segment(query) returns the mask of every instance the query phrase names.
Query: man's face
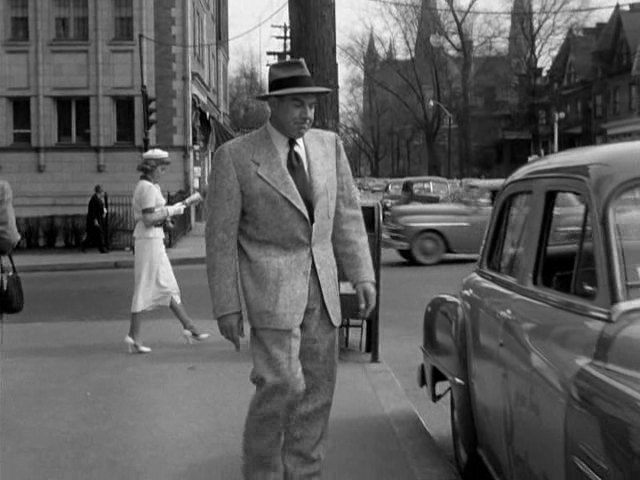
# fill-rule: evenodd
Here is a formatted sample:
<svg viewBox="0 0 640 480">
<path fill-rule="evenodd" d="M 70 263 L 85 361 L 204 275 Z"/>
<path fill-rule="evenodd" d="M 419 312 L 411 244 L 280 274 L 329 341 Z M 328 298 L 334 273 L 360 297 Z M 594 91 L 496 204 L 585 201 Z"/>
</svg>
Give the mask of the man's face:
<svg viewBox="0 0 640 480">
<path fill-rule="evenodd" d="M 298 95 L 288 95 L 280 97 L 271 97 L 269 103 L 271 114 L 270 118 L 273 125 L 277 130 L 287 137 L 296 139 L 301 137 L 311 128 L 314 118 L 315 109 L 317 101 L 316 96 L 312 94 L 302 94 Z"/>
</svg>

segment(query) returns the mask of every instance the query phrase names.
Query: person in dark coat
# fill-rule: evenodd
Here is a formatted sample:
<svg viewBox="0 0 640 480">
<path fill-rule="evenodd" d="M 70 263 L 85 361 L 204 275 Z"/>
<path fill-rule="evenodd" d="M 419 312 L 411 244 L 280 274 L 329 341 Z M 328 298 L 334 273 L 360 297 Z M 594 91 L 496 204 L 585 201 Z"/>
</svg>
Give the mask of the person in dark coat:
<svg viewBox="0 0 640 480">
<path fill-rule="evenodd" d="M 82 245 L 83 252 L 88 248 L 95 247 L 102 253 L 108 253 L 107 230 L 107 223 L 108 205 L 107 194 L 99 184 L 94 187 L 94 193 L 89 201 L 86 222 L 86 237 Z"/>
</svg>

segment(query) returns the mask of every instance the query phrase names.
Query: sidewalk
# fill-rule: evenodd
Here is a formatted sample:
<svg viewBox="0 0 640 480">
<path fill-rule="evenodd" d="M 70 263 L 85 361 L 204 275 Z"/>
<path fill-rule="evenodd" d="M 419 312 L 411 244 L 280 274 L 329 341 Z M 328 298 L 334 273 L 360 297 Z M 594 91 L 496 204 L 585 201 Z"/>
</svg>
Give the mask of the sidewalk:
<svg viewBox="0 0 640 480">
<path fill-rule="evenodd" d="M 185 479 L 240 480 L 240 448 L 243 423 L 252 389 L 248 379 L 251 364 L 246 342 L 238 354 L 217 334 L 205 343 L 189 346 L 179 342 L 173 320 L 164 317 L 150 333 L 148 342 L 155 349 L 151 355 L 127 355 L 120 335 L 126 328 L 122 321 L 5 324 L 1 369 L 2 387 L 0 409 L 0 476 L 1 480 L 42 479 Z M 325 480 L 453 480 L 459 478 L 431 438 L 392 372 L 384 363 L 369 363 L 369 356 L 352 350 L 342 350 L 335 401 L 330 424 L 330 438 Z M 25 254 L 21 251 L 14 257 L 19 272 L 106 268 L 132 268 L 132 252 L 93 253 Z M 168 252 L 173 264 L 191 264 L 204 262 L 203 228 L 199 225 Z"/>
</svg>

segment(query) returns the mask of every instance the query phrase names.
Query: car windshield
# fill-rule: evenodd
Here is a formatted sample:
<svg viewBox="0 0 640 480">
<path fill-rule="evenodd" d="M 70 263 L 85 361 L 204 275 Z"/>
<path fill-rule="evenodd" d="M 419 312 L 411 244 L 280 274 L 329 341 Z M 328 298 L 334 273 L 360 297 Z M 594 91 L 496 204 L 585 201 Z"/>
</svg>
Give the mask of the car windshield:
<svg viewBox="0 0 640 480">
<path fill-rule="evenodd" d="M 640 185 L 636 185 L 624 191 L 611 202 L 611 220 L 616 242 L 616 247 L 620 264 L 620 271 L 623 277 L 622 281 L 628 299 L 640 298 Z"/>
<path fill-rule="evenodd" d="M 440 196 L 441 198 L 447 196 L 449 193 L 449 187 L 448 183 L 433 181 L 424 181 L 422 182 L 417 182 L 413 184 L 413 192 L 418 195 L 433 194 Z"/>
</svg>

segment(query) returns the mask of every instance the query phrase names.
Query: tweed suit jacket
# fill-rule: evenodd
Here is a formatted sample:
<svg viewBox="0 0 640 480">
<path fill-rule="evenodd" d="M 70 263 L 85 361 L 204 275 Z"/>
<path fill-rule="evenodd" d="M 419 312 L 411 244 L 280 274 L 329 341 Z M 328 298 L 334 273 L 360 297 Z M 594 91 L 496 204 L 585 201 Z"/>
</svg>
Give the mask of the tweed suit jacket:
<svg viewBox="0 0 640 480">
<path fill-rule="evenodd" d="M 244 301 L 249 323 L 254 328 L 292 329 L 301 324 L 307 302 L 309 279 L 313 261 L 316 268 L 325 304 L 333 324 L 338 327 L 341 322 L 337 263 L 352 283 L 375 280 L 367 236 L 348 161 L 339 137 L 332 132 L 312 128 L 303 138 L 313 196 L 315 223 L 311 223 L 305 206 L 265 126 L 258 130 L 224 144 L 215 152 L 207 197 L 206 245 L 208 278 L 214 317 L 219 318 L 225 314 L 241 312 Z"/>
</svg>

